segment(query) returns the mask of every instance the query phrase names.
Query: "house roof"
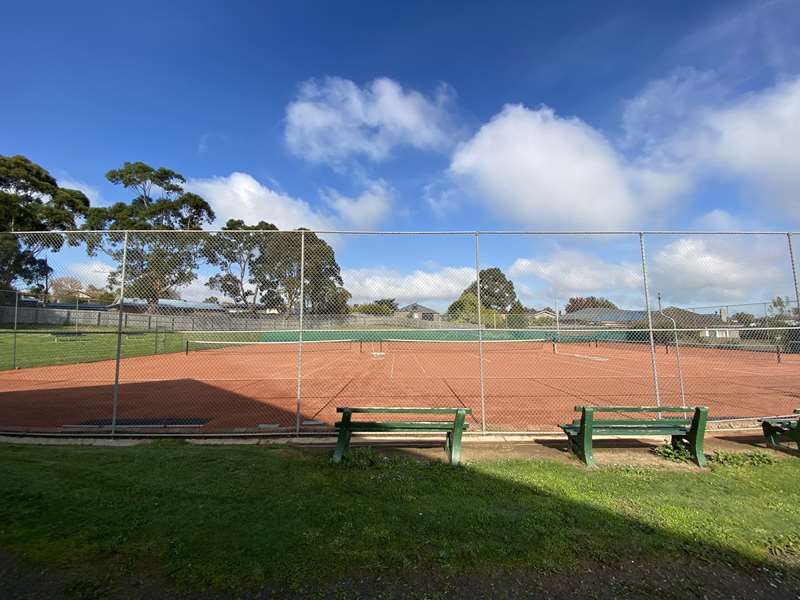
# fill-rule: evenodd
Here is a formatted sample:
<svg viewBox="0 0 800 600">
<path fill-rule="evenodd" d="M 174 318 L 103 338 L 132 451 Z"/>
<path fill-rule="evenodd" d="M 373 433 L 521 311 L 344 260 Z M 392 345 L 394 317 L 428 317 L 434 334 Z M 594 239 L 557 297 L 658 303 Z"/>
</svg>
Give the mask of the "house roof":
<svg viewBox="0 0 800 600">
<path fill-rule="evenodd" d="M 214 303 L 196 302 L 178 299 L 158 299 L 158 307 L 165 308 L 196 310 L 225 311 L 224 307 L 218 304 Z M 123 302 L 123 306 L 147 306 L 147 300 L 139 298 L 125 298 Z M 114 302 L 111 306 L 118 306 L 119 302 Z"/>
<path fill-rule="evenodd" d="M 420 304 L 418 303 L 412 303 L 398 309 L 399 311 L 404 312 L 412 312 L 427 313 L 438 314 L 438 311 Z"/>
<path fill-rule="evenodd" d="M 603 308 L 586 308 L 580 310 L 568 313 L 562 318 L 562 321 L 583 321 L 610 322 L 629 323 L 646 319 L 647 315 L 647 311 Z"/>
</svg>

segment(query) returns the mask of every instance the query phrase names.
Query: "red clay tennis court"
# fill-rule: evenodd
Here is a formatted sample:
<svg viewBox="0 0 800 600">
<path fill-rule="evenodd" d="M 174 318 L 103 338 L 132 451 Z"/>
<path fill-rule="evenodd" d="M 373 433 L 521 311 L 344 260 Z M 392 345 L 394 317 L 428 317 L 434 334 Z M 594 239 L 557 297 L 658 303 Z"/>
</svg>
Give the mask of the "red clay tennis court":
<svg viewBox="0 0 800 600">
<path fill-rule="evenodd" d="M 123 359 L 120 364 L 120 383 L 116 423 L 119 430 L 184 429 L 205 432 L 251 432 L 314 431 L 330 428 L 336 419 L 336 407 L 345 405 L 462 406 L 472 408 L 471 430 L 506 431 L 550 431 L 574 416 L 573 406 L 585 404 L 655 405 L 655 390 L 649 345 L 611 342 L 559 344 L 557 348 L 547 341 L 483 341 L 483 413 L 481 400 L 480 345 L 473 341 L 423 341 L 386 339 L 379 341 L 342 340 L 304 343 L 300 368 L 297 342 L 189 344 L 188 351 Z M 680 359 L 686 405 L 706 405 L 713 420 L 789 413 L 800 405 L 800 355 L 737 349 L 684 347 Z M 111 426 L 116 361 L 103 361 L 2 371 L 0 375 L 0 428 L 7 431 L 94 431 Z M 680 383 L 674 347 L 657 346 L 656 363 L 661 404 L 681 405 Z"/>
</svg>

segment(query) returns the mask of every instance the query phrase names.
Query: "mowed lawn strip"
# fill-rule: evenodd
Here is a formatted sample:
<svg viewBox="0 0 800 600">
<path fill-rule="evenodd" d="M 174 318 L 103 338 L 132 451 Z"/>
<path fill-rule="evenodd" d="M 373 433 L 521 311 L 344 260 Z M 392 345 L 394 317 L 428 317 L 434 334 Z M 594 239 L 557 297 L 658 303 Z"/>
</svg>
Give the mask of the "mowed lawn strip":
<svg viewBox="0 0 800 600">
<path fill-rule="evenodd" d="M 272 583 L 304 585 L 370 569 L 434 568 L 453 573 L 498 567 L 529 567 L 557 571 L 580 563 L 677 556 L 754 568 L 765 566 L 793 574 L 800 556 L 800 460 L 780 459 L 771 464 L 728 466 L 716 462 L 711 469 L 611 468 L 588 470 L 581 466 L 534 460 L 485 461 L 458 468 L 401 457 L 389 458 L 360 449 L 344 465 L 332 466 L 325 456 L 310 455 L 295 449 L 265 446 L 203 446 L 164 442 L 129 448 L 0 446 L 0 546 L 23 558 L 61 566 L 114 558 L 157 565 L 183 585 L 243 587 Z"/>
</svg>

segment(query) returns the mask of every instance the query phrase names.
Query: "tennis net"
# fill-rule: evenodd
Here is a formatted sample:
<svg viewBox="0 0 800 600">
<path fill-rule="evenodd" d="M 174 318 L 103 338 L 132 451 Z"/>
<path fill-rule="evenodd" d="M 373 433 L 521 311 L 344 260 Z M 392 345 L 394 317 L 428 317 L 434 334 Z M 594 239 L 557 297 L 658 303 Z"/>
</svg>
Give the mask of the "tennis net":
<svg viewBox="0 0 800 600">
<path fill-rule="evenodd" d="M 486 340 L 482 341 L 430 340 L 384 339 L 380 345 L 383 352 L 403 352 L 416 353 L 431 352 L 435 353 L 456 352 L 470 353 L 479 351 L 479 343 L 483 343 L 483 351 L 488 353 L 501 352 L 513 352 L 517 353 L 536 352 L 543 350 L 550 343 L 543 340 Z"/>
<path fill-rule="evenodd" d="M 300 345 L 299 341 L 229 341 L 207 340 L 187 340 L 185 347 L 186 354 L 192 352 L 232 354 L 247 354 L 292 353 L 297 352 Z M 324 340 L 302 341 L 302 352 L 331 352 L 338 353 L 349 352 L 353 350 L 354 340 L 346 339 L 342 340 Z"/>
</svg>

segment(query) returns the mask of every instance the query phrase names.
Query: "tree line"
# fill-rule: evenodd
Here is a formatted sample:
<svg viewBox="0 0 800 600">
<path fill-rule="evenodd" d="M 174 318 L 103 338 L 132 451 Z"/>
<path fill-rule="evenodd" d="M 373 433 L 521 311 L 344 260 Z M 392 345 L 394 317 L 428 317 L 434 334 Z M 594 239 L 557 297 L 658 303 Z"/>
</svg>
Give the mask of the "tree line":
<svg viewBox="0 0 800 600">
<path fill-rule="evenodd" d="M 203 197 L 185 190 L 186 177 L 173 170 L 130 161 L 106 173 L 106 180 L 132 194 L 129 199 L 106 206 L 93 206 L 82 191 L 62 187 L 46 169 L 23 156 L 0 156 L 0 231 L 34 233 L 0 237 L 0 288 L 10 290 L 21 284 L 34 293 L 65 300 L 84 297 L 107 304 L 121 284 L 123 252 L 125 256 L 125 296 L 144 299 L 152 313 L 162 298 L 179 298 L 179 290 L 196 280 L 202 260 L 218 269 L 208 280 L 207 287 L 247 310 L 272 310 L 293 315 L 300 311 L 301 269 L 300 236 L 295 232 L 280 232 L 274 224 L 263 221 L 250 225 L 239 219 L 227 220 L 221 231 L 200 236 L 186 232 L 200 231 L 215 220 L 214 210 Z M 394 298 L 382 298 L 366 304 L 350 304 L 351 295 L 345 288 L 333 248 L 314 233 L 304 230 L 303 309 L 307 314 L 344 314 L 350 312 L 389 316 L 400 308 Z M 477 321 L 478 295 L 486 323 L 500 315 L 509 326 L 524 326 L 529 308 L 524 307 L 517 296 L 514 285 L 498 267 L 491 267 L 480 271 L 480 295 L 474 280 L 446 310 L 452 320 Z M 83 245 L 90 256 L 106 255 L 118 266 L 108 274 L 107 288 L 83 287 L 78 278 L 67 276 L 48 281 L 52 271 L 45 254 L 61 250 L 66 245 Z M 592 306 L 616 307 L 605 298 L 575 297 L 566 306 L 566 313 Z M 66 236 L 46 232 L 104 231 L 109 233 Z M 123 230 L 138 230 L 124 244 Z M 176 235 L 147 234 L 163 230 L 175 231 Z"/>
</svg>

